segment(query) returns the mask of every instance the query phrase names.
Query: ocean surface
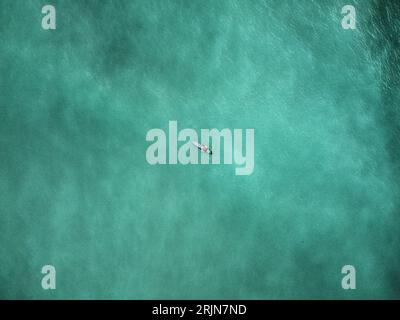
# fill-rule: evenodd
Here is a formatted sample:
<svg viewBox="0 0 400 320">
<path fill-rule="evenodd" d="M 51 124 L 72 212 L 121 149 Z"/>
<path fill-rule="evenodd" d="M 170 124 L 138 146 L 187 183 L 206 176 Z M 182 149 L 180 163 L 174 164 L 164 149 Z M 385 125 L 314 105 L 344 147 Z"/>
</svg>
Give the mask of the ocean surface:
<svg viewBox="0 0 400 320">
<path fill-rule="evenodd" d="M 258 0 L 250 1 L 206 0 L 117 0 L 48 0 L 1 0 L 0 5 L 0 299 L 363 299 L 400 299 L 400 2 L 381 0 Z M 146 160 L 146 133 L 154 127 L 168 131 L 169 121 L 177 121 L 178 128 L 254 129 L 254 171 L 251 175 L 235 176 L 235 165 L 150 165 Z M 356 268 L 357 290 L 342 290 L 342 266 L 351 264 Z M 56 30 L 42 30 L 42 7 L 48 3 L 56 7 Z M 349 3 L 356 8 L 356 29 L 343 29 L 341 8 Z M 57 290 L 42 290 L 43 265 L 55 266 Z"/>
</svg>

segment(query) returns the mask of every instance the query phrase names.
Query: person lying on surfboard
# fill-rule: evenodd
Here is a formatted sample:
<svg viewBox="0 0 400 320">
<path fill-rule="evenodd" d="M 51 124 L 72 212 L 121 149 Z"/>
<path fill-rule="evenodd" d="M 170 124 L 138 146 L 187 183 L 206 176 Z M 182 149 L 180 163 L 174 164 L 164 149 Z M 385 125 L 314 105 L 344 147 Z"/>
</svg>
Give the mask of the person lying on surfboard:
<svg viewBox="0 0 400 320">
<path fill-rule="evenodd" d="M 204 144 L 199 144 L 198 142 L 192 141 L 193 146 L 194 145 L 203 152 L 208 153 L 210 155 L 212 155 L 212 151 Z"/>
</svg>

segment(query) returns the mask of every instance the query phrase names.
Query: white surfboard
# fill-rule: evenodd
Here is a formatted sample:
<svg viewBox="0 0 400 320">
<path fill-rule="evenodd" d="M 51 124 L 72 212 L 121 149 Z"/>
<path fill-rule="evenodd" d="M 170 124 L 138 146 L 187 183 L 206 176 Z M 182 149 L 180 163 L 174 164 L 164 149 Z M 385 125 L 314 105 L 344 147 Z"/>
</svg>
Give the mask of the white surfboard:
<svg viewBox="0 0 400 320">
<path fill-rule="evenodd" d="M 212 152 L 208 147 L 203 144 L 199 144 L 198 142 L 192 141 L 193 146 L 194 145 L 203 152 L 207 153 L 211 155 L 212 153 Z M 203 149 L 205 146 L 206 150 Z"/>
</svg>

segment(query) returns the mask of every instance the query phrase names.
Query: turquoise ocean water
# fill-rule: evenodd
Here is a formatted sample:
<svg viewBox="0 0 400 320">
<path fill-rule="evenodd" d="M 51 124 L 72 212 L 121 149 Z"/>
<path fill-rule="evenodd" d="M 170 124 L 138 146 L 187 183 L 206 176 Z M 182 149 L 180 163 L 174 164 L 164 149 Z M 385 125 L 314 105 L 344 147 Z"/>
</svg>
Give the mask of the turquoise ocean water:
<svg viewBox="0 0 400 320">
<path fill-rule="evenodd" d="M 172 299 L 177 298 L 218 299 L 400 298 L 400 90 L 400 6 L 396 1 L 372 0 L 320 0 L 232 1 L 225 0 L 155 1 L 101 0 L 42 1 L 2 0 L 0 4 L 0 298 L 43 299 Z M 153 128 L 168 129 L 169 120 L 177 120 L 179 128 L 255 129 L 255 166 L 252 176 L 235 176 L 234 165 L 149 165 L 146 161 L 146 133 Z M 41 29 L 41 7 L 47 3 L 56 6 L 57 30 Z M 357 290 L 341 289 L 341 268 L 348 263 L 357 269 Z M 341 8 L 348 3 L 357 9 L 357 30 L 343 30 Z M 57 290 L 43 290 L 41 268 L 48 263 L 57 269 Z"/>
</svg>

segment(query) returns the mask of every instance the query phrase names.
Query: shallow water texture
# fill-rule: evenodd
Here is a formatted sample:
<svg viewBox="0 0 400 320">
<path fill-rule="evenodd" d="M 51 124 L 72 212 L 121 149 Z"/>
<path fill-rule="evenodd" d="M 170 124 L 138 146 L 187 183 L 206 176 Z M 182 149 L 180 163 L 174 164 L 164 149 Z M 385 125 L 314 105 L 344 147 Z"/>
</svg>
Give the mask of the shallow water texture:
<svg viewBox="0 0 400 320">
<path fill-rule="evenodd" d="M 400 141 L 399 5 L 397 1 L 304 1 L 231 1 L 217 0 L 163 1 L 99 0 L 43 1 L 1 0 L 0 11 L 0 298 L 147 299 L 177 298 L 304 299 L 400 298 Z M 148 165 L 146 133 L 154 127 L 168 131 L 168 121 L 176 120 L 179 128 L 255 129 L 255 171 L 249 176 L 235 176 L 235 165 Z M 42 8 L 48 2 L 56 7 L 57 30 L 42 30 Z M 357 30 L 343 30 L 341 8 L 348 3 L 356 7 Z M 56 290 L 43 290 L 41 268 L 48 263 L 56 268 Z M 356 290 L 343 290 L 341 268 L 348 263 L 356 268 Z"/>
</svg>

